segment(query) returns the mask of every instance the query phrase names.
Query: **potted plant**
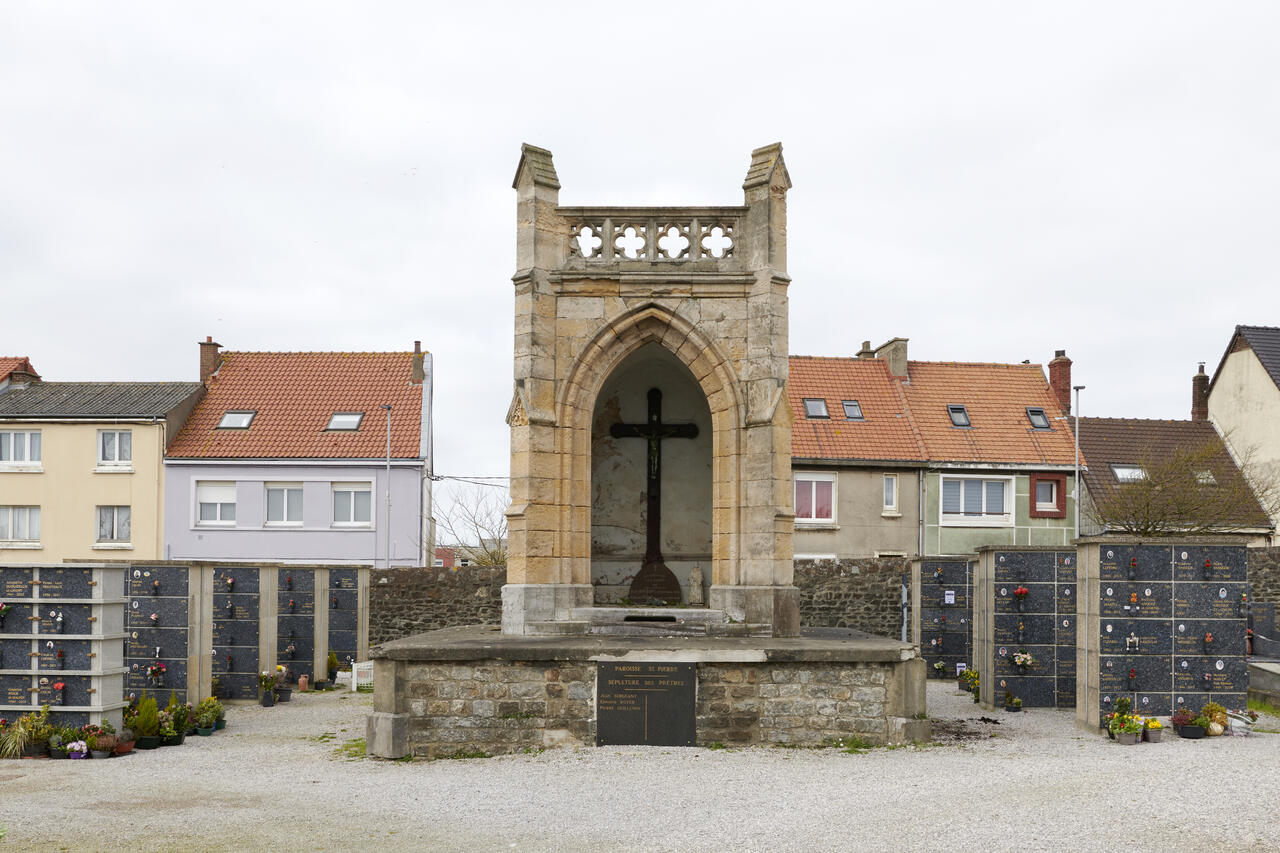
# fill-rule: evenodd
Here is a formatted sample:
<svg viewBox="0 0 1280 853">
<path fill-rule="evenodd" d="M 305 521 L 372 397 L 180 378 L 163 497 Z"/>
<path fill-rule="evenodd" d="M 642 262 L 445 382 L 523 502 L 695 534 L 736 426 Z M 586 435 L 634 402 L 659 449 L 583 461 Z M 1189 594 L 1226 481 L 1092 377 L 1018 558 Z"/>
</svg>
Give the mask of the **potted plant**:
<svg viewBox="0 0 1280 853">
<path fill-rule="evenodd" d="M 150 697 L 144 692 L 137 705 L 136 711 L 126 723 L 136 733 L 136 748 L 144 750 L 157 749 L 161 744 L 159 711 L 154 697 Z"/>
<path fill-rule="evenodd" d="M 292 688 L 289 679 L 290 674 L 286 667 L 282 665 L 277 665 L 275 678 L 276 680 L 275 692 L 277 701 L 282 702 L 287 702 L 291 701 Z"/>
<path fill-rule="evenodd" d="M 936 677 L 940 678 L 945 677 L 946 664 L 942 661 L 936 661 L 933 665 Z"/>
<path fill-rule="evenodd" d="M 1013 696 L 1010 691 L 1006 691 L 1004 702 L 1004 709 L 1009 712 L 1021 712 L 1023 703 L 1021 699 Z"/>
<path fill-rule="evenodd" d="M 1189 709 L 1184 707 L 1180 707 L 1170 716 L 1170 723 L 1179 737 L 1192 738 L 1199 738 L 1204 736 L 1203 731 L 1196 733 L 1185 733 L 1187 728 L 1193 725 L 1197 715 Z"/>
<path fill-rule="evenodd" d="M 131 728 L 123 727 L 116 736 L 116 743 L 113 751 L 114 755 L 125 755 L 132 751 L 136 740 L 136 736 Z"/>
<path fill-rule="evenodd" d="M 67 744 L 67 754 L 70 759 L 85 759 L 89 753 L 89 749 L 85 741 L 81 740 L 76 740 Z"/>
<path fill-rule="evenodd" d="M 160 746 L 165 747 L 181 745 L 185 735 L 176 730 L 173 714 L 167 710 L 158 711 Z"/>
<path fill-rule="evenodd" d="M 1144 733 L 1144 740 L 1151 743 L 1159 743 L 1162 738 L 1162 734 L 1163 726 L 1157 718 L 1152 717 L 1145 720 Z"/>
<path fill-rule="evenodd" d="M 1206 734 L 1210 736 L 1220 736 L 1226 731 L 1229 721 L 1225 707 L 1215 702 L 1208 702 L 1201 708 L 1200 715 L 1208 721 L 1206 728 Z"/>
<path fill-rule="evenodd" d="M 196 735 L 205 737 L 213 735 L 216 719 L 212 711 L 204 711 L 196 719 Z"/>
<path fill-rule="evenodd" d="M 170 698 L 166 708 L 172 719 L 172 725 L 176 734 L 184 737 L 194 729 L 193 709 L 190 703 L 183 703 L 179 701 L 175 690 L 171 692 Z"/>
<path fill-rule="evenodd" d="M 110 733 L 103 732 L 89 736 L 86 741 L 93 759 L 104 759 L 110 757 L 117 744 L 117 736 Z"/>
<path fill-rule="evenodd" d="M 33 757 L 45 754 L 51 729 L 48 723 L 48 706 L 44 705 L 39 713 L 27 713 L 0 729 L 0 757 L 7 758 Z"/>
<path fill-rule="evenodd" d="M 328 680 L 330 684 L 335 683 L 338 670 L 339 662 L 335 651 L 329 651 L 327 658 L 327 668 Z"/>
<path fill-rule="evenodd" d="M 263 707 L 272 707 L 275 703 L 275 696 L 274 691 L 276 683 L 274 674 L 264 670 L 259 677 L 259 681 L 262 694 L 260 702 Z"/>
<path fill-rule="evenodd" d="M 1137 743 L 1142 731 L 1142 723 L 1132 715 L 1127 714 L 1116 716 L 1112 721 L 1110 726 L 1118 743 L 1122 745 L 1133 745 Z"/>
</svg>

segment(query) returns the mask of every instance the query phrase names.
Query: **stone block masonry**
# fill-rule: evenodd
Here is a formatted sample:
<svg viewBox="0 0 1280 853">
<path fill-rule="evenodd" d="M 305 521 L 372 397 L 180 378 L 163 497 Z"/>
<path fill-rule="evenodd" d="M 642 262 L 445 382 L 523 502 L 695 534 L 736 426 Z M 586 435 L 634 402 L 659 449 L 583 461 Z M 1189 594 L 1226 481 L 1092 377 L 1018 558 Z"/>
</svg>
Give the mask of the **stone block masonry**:
<svg viewBox="0 0 1280 853">
<path fill-rule="evenodd" d="M 899 557 L 838 560 L 795 560 L 794 583 L 799 591 L 801 623 L 804 627 L 850 628 L 883 637 L 900 637 L 902 625 L 901 600 L 901 582 L 910 569 L 909 559 Z"/>
<path fill-rule="evenodd" d="M 442 628 L 469 625 L 499 625 L 501 620 L 501 589 L 506 580 L 506 566 L 484 567 L 473 566 L 452 568 L 398 568 L 373 570 L 370 581 L 370 643 L 374 645 Z"/>
<path fill-rule="evenodd" d="M 519 642 L 492 629 L 448 629 L 382 645 L 371 652 L 375 662 L 375 712 L 369 719 L 368 744 L 378 744 L 380 757 L 398 758 L 411 753 L 424 758 L 506 754 L 558 746 L 591 746 L 596 742 L 597 661 L 692 662 L 697 673 L 694 706 L 697 745 L 822 745 L 856 737 L 877 745 L 929 738 L 924 702 L 923 664 L 909 644 L 830 629 L 783 641 L 763 639 L 568 637 Z"/>
</svg>

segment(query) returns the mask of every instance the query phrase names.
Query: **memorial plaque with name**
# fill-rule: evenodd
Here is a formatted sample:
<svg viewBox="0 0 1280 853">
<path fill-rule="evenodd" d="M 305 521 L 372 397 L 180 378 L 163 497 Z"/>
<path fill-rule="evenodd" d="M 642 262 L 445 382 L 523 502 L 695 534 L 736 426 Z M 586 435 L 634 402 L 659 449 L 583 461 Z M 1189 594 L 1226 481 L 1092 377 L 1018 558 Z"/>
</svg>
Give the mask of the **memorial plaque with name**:
<svg viewBox="0 0 1280 853">
<path fill-rule="evenodd" d="M 1100 689 L 1104 692 L 1116 693 L 1151 692 L 1164 692 L 1172 689 L 1172 678 L 1168 665 L 1168 656 L 1162 656 L 1122 655 L 1124 656 L 1103 656 L 1100 660 Z"/>
<path fill-rule="evenodd" d="M 1010 581 L 1008 582 L 996 582 L 994 590 L 994 607 L 996 613 L 1039 613 L 1050 614 L 1054 612 L 1056 597 L 1056 585 L 1048 583 Z M 1019 601 L 1014 592 L 1020 587 L 1028 590 L 1027 595 Z"/>
<path fill-rule="evenodd" d="M 1077 578 L 1076 551 L 1055 552 L 1056 579 L 1059 584 L 1068 583 L 1075 583 Z"/>
<path fill-rule="evenodd" d="M 351 569 L 331 569 L 329 574 L 330 578 L 330 585 L 331 589 L 356 591 L 358 588 L 358 574 L 357 570 Z"/>
<path fill-rule="evenodd" d="M 1056 579 L 1056 554 L 1052 552 L 1031 552 L 1014 551 L 1010 552 L 997 552 L 994 556 L 994 580 L 997 585 L 1010 584 L 1015 586 L 1021 584 L 1042 583 L 1053 584 Z"/>
<path fill-rule="evenodd" d="M 31 680 L 28 676 L 8 675 L 0 675 L 0 704 L 7 705 L 30 705 L 32 698 L 29 690 L 31 686 Z M 7 717 L 12 719 L 14 715 L 6 712 L 0 712 L 0 717 Z"/>
<path fill-rule="evenodd" d="M 1104 655 L 1159 655 L 1165 658 L 1164 664 L 1167 669 L 1167 657 L 1171 651 L 1171 623 L 1167 620 L 1125 619 L 1107 620 L 1103 619 L 1101 624 L 1100 641 L 1100 653 Z"/>
<path fill-rule="evenodd" d="M 1245 692 L 1248 687 L 1247 663 L 1243 659 L 1236 657 L 1179 658 L 1174 667 L 1174 689 L 1179 691 L 1222 692 Z"/>
<path fill-rule="evenodd" d="M 42 676 L 39 680 L 39 704 L 50 704 L 53 711 L 59 706 L 85 706 L 91 704 L 93 696 L 89 691 L 92 685 L 91 677 L 87 676 L 46 677 Z M 60 691 L 55 688 L 59 684 L 63 685 Z"/>
<path fill-rule="evenodd" d="M 1054 707 L 1057 703 L 1057 693 L 1056 684 L 1053 678 L 1013 675 L 1000 678 L 1003 685 L 997 682 L 995 696 L 999 704 L 1003 704 L 1005 691 L 1011 693 L 1014 697 L 1022 699 L 1024 707 Z"/>
<path fill-rule="evenodd" d="M 1163 582 L 1103 582 L 1100 587 L 1099 614 L 1105 618 L 1169 618 L 1171 610 L 1172 584 Z"/>
<path fill-rule="evenodd" d="M 171 597 L 185 597 L 188 593 L 190 568 L 186 566 L 134 566 L 129 573 L 129 596 L 134 597 L 160 596 Z"/>
<path fill-rule="evenodd" d="M 1057 613 L 1075 613 L 1076 609 L 1076 601 L 1078 597 L 1078 589 L 1074 583 L 1060 583 L 1056 590 L 1056 600 L 1055 605 Z"/>
<path fill-rule="evenodd" d="M 1238 657 L 1243 655 L 1245 644 L 1245 628 L 1243 620 L 1228 620 L 1180 619 L 1173 622 L 1174 653 L 1180 656 L 1193 656 L 1197 655 Z"/>
<path fill-rule="evenodd" d="M 89 584 L 93 577 L 90 569 L 52 569 L 46 568 L 41 570 L 39 589 L 41 599 L 86 599 L 92 597 L 92 588 Z"/>
<path fill-rule="evenodd" d="M 620 745 L 694 746 L 696 741 L 696 666 L 690 663 L 602 662 L 597 664 L 597 740 L 597 746 Z"/>
<path fill-rule="evenodd" d="M 32 642 L 27 639 L 7 638 L 0 640 L 0 670 L 29 670 L 33 665 L 33 660 L 29 656 L 32 649 Z"/>
<path fill-rule="evenodd" d="M 1218 583 L 1231 582 L 1244 583 L 1247 579 L 1247 550 L 1241 546 L 1175 546 L 1172 550 L 1174 580 L 1180 582 L 1205 581 Z"/>
<path fill-rule="evenodd" d="M 1139 546 L 1104 544 L 1100 546 L 1099 563 L 1099 576 L 1102 583 L 1124 581 L 1167 581 L 1171 579 L 1170 548 L 1162 546 Z"/>
<path fill-rule="evenodd" d="M 39 659 L 39 670 L 48 671 L 85 670 L 90 669 L 90 660 L 91 642 L 86 640 L 65 640 L 42 637 L 38 645 Z"/>
<path fill-rule="evenodd" d="M 151 695 L 156 696 L 162 705 L 171 692 L 176 692 L 181 701 L 185 701 L 187 678 L 187 664 L 185 660 L 163 660 L 167 671 L 157 679 L 149 678 L 147 668 L 153 661 L 149 659 L 144 662 L 130 661 L 129 670 L 125 677 L 125 688 L 127 693 L 139 695 L 145 690 Z"/>
<path fill-rule="evenodd" d="M 994 618 L 994 629 L 993 634 L 994 642 L 1000 645 L 1053 645 L 1056 641 L 1054 617 L 1048 614 L 996 614 Z"/>
<path fill-rule="evenodd" d="M 1054 646 L 1009 645 L 997 648 L 994 660 L 995 673 L 997 677 L 1004 678 L 1054 676 L 1056 662 L 1056 651 Z M 1023 669 L 1015 666 L 1012 661 L 1014 654 L 1021 651 L 1030 652 L 1036 661 L 1033 665 Z M 1002 647 L 1007 654 L 999 654 Z"/>
<path fill-rule="evenodd" d="M 12 599 L 33 598 L 33 571 L 29 569 L 0 568 L 0 600 L 12 603 Z"/>
<path fill-rule="evenodd" d="M 1184 582 L 1176 584 L 1173 615 L 1177 618 L 1245 619 L 1248 609 L 1248 584 L 1227 582 Z"/>
<path fill-rule="evenodd" d="M 38 630 L 40 634 L 90 634 L 93 626 L 89 621 L 92 614 L 90 604 L 66 604 L 42 599 L 39 605 L 39 617 Z"/>
</svg>

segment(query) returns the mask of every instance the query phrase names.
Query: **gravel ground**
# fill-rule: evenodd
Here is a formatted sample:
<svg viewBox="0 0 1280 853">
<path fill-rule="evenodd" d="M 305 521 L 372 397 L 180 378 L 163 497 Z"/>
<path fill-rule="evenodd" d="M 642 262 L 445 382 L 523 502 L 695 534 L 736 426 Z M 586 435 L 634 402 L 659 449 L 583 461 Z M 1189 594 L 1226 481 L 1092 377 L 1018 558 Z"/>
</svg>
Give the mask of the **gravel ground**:
<svg viewBox="0 0 1280 853">
<path fill-rule="evenodd" d="M 186 745 L 104 761 L 0 761 L 0 826 L 7 828 L 4 850 L 361 850 L 387 846 L 414 850 L 699 851 L 972 850 L 1276 851 L 1280 849 L 1280 733 L 1123 747 L 1076 729 L 1068 711 L 987 712 L 997 723 L 981 722 L 981 710 L 951 685 L 931 682 L 927 699 L 943 743 L 925 748 L 873 749 L 857 755 L 835 750 L 767 749 L 718 750 L 645 747 L 564 750 L 495 759 L 394 762 L 346 759 L 337 748 L 362 736 L 369 695 L 295 693 L 293 702 L 270 709 L 248 706 L 229 709 L 230 727 L 210 738 L 189 738 Z M 1280 720 L 1266 717 L 1259 725 L 1280 730 Z"/>
</svg>

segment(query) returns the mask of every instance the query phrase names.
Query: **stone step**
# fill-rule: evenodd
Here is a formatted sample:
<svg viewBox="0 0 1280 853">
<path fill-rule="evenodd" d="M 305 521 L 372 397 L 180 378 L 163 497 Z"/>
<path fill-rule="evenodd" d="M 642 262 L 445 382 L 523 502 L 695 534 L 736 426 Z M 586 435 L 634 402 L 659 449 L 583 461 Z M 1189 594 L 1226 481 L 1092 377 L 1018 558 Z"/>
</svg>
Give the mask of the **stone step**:
<svg viewBox="0 0 1280 853">
<path fill-rule="evenodd" d="M 557 636 L 580 635 L 590 633 L 590 624 L 585 621 L 532 621 L 527 623 L 528 633 L 534 635 Z"/>
<path fill-rule="evenodd" d="M 717 625 L 728 623 L 724 611 L 700 608 L 650 607 L 586 607 L 573 609 L 570 613 L 571 619 L 587 621 L 594 625 L 637 624 Z"/>
</svg>

